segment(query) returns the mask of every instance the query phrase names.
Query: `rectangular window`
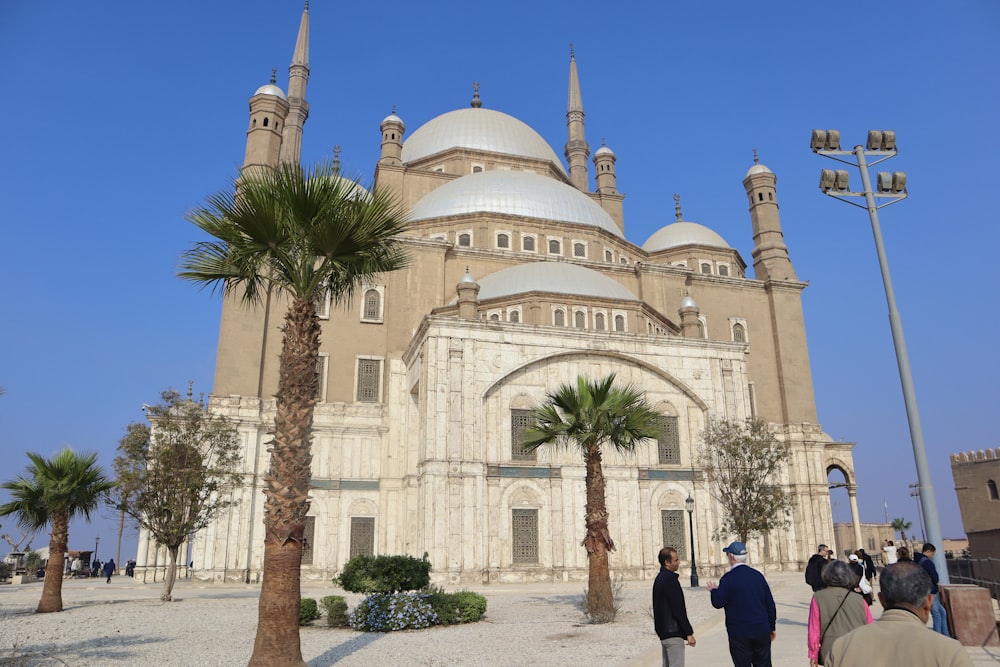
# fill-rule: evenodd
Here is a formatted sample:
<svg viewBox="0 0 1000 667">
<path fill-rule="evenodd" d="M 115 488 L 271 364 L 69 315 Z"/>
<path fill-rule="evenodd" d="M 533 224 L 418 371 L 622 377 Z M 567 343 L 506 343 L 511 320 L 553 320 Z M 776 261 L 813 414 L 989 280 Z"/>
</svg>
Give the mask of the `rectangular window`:
<svg viewBox="0 0 1000 667">
<path fill-rule="evenodd" d="M 678 558 L 682 560 L 686 559 L 686 538 L 684 510 L 661 510 L 661 516 L 663 539 L 663 546 L 675 548 L 678 554 Z"/>
<path fill-rule="evenodd" d="M 360 402 L 379 402 L 379 388 L 381 369 L 381 361 L 373 359 L 358 359 L 358 368 L 357 395 L 356 400 Z"/>
<path fill-rule="evenodd" d="M 318 402 L 324 402 L 326 398 L 326 388 L 328 376 L 328 371 L 329 355 L 326 353 L 320 353 L 317 359 L 316 371 L 317 373 L 317 390 L 316 397 Z"/>
<path fill-rule="evenodd" d="M 374 537 L 375 517 L 351 517 L 351 523 L 350 544 L 349 559 L 359 555 L 374 555 Z"/>
<path fill-rule="evenodd" d="M 536 451 L 526 452 L 521 449 L 522 434 L 523 429 L 532 424 L 531 410 L 511 410 L 511 439 L 512 447 L 511 458 L 515 461 L 537 461 Z"/>
<path fill-rule="evenodd" d="M 537 509 L 512 509 L 512 527 L 513 563 L 520 564 L 538 563 L 538 522 Z"/>
<path fill-rule="evenodd" d="M 660 419 L 661 435 L 658 441 L 658 464 L 676 465 L 680 465 L 679 446 L 679 440 L 678 417 L 674 416 L 662 416 Z"/>
<path fill-rule="evenodd" d="M 301 565 L 313 565 L 313 555 L 315 539 L 315 517 L 307 516 L 303 536 L 303 547 L 301 561 Z"/>
</svg>

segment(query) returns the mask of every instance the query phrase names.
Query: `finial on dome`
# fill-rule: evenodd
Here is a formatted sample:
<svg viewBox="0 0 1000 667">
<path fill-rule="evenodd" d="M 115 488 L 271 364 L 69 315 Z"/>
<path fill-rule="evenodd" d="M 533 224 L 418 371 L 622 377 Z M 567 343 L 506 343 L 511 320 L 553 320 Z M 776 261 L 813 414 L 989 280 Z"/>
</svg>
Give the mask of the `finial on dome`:
<svg viewBox="0 0 1000 667">
<path fill-rule="evenodd" d="M 679 194 L 675 193 L 673 198 L 675 202 L 675 214 L 677 222 L 683 220 Z"/>
<path fill-rule="evenodd" d="M 753 148 L 754 164 L 759 164 L 759 160 L 758 151 L 756 148 Z"/>
<path fill-rule="evenodd" d="M 391 115 L 396 115 L 397 113 L 397 107 L 394 103 L 392 106 Z"/>
<path fill-rule="evenodd" d="M 333 164 L 333 170 L 339 173 L 341 165 L 340 154 L 342 150 L 342 146 L 338 144 L 333 147 L 334 157 Z"/>
<path fill-rule="evenodd" d="M 273 67 L 271 73 L 270 82 L 268 82 L 272 85 L 276 85 L 276 75 L 277 69 Z"/>
<path fill-rule="evenodd" d="M 466 266 L 465 274 L 461 277 L 460 283 L 463 284 L 475 283 L 476 282 L 469 269 L 469 266 Z"/>
<path fill-rule="evenodd" d="M 570 47 L 570 54 L 571 60 L 575 60 L 575 53 L 574 46 L 571 42 Z"/>
<path fill-rule="evenodd" d="M 478 108 L 482 107 L 482 103 L 480 99 L 479 92 L 480 85 L 478 81 L 473 83 L 474 93 L 473 99 L 471 103 L 471 108 Z"/>
<path fill-rule="evenodd" d="M 601 144 L 602 146 L 606 146 L 606 138 L 602 136 L 601 140 Z"/>
</svg>

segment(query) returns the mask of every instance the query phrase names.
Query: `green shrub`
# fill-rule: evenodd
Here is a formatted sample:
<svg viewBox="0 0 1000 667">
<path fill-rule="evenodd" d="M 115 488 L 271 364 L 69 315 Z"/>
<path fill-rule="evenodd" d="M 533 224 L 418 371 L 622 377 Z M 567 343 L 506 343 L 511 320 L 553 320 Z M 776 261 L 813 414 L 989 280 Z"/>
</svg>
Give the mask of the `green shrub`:
<svg viewBox="0 0 1000 667">
<path fill-rule="evenodd" d="M 428 594 L 408 592 L 387 593 L 377 593 L 367 596 L 353 611 L 350 616 L 350 626 L 360 631 L 385 632 L 408 629 L 422 629 L 437 624 L 439 620 L 433 608 L 427 600 Z"/>
<path fill-rule="evenodd" d="M 13 567 L 8 563 L 4 562 L 0 562 L 0 580 L 4 580 L 9 579 L 12 573 Z"/>
<path fill-rule="evenodd" d="M 425 553 L 423 559 L 402 555 L 383 555 L 375 556 L 359 555 L 348 561 L 341 573 L 335 580 L 345 590 L 356 593 L 388 593 L 417 590 L 427 587 L 429 583 L 431 566 Z"/>
<path fill-rule="evenodd" d="M 480 620 L 486 610 L 487 602 L 485 597 L 476 593 L 468 591 L 461 591 L 454 593 L 446 593 L 440 589 L 431 589 L 427 594 L 427 600 L 432 606 L 438 617 L 438 624 L 445 625 L 473 622 Z"/>
<path fill-rule="evenodd" d="M 349 624 L 348 611 L 348 606 L 344 597 L 332 595 L 321 598 L 320 603 L 325 610 L 328 626 L 335 627 L 345 627 Z"/>
<path fill-rule="evenodd" d="M 311 598 L 300 598 L 299 624 L 300 626 L 305 625 L 321 616 L 319 611 L 316 600 Z"/>
</svg>

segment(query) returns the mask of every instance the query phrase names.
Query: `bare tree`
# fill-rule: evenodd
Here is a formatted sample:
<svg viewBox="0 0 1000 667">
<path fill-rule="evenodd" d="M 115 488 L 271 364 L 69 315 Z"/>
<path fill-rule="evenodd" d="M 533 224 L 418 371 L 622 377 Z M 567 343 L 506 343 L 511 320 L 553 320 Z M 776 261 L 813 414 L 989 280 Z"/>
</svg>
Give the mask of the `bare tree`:
<svg viewBox="0 0 1000 667">
<path fill-rule="evenodd" d="M 114 464 L 118 484 L 109 501 L 110 505 L 130 516 L 169 552 L 169 564 L 160 599 L 169 602 L 176 575 L 179 548 L 192 533 L 204 527 L 222 510 L 232 505 L 228 491 L 239 483 L 240 445 L 237 431 L 225 418 L 208 414 L 202 401 L 192 401 L 190 388 L 186 400 L 173 390 L 162 391 L 161 403 L 146 408 L 149 423 L 133 422 L 127 426 L 126 433 L 120 440 Z"/>
<path fill-rule="evenodd" d="M 794 500 L 780 478 L 790 456 L 789 444 L 779 441 L 764 420 L 749 419 L 744 422 L 721 420 L 711 422 L 701 435 L 702 445 L 699 455 L 699 462 L 709 483 L 709 491 L 721 505 L 723 512 L 717 536 L 735 535 L 745 543 L 748 538 L 788 525 Z"/>
</svg>

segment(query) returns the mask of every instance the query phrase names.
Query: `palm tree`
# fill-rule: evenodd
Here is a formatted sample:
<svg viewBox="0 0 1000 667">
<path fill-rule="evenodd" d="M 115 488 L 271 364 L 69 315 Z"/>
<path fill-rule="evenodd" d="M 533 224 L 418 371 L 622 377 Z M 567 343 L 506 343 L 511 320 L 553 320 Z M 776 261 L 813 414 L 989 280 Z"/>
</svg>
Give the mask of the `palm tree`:
<svg viewBox="0 0 1000 667">
<path fill-rule="evenodd" d="M 903 543 L 907 542 L 906 530 L 909 530 L 912 526 L 912 522 L 905 521 L 905 518 L 894 518 L 891 524 L 893 530 L 900 533 Z"/>
<path fill-rule="evenodd" d="M 35 612 L 40 613 L 63 611 L 63 604 L 61 595 L 64 567 L 64 555 L 67 549 L 69 524 L 74 517 L 82 516 L 89 521 L 91 512 L 99 506 L 103 496 L 116 485 L 104 475 L 103 469 L 97 464 L 97 453 L 77 454 L 70 448 L 66 448 L 49 460 L 36 453 L 26 453 L 31 462 L 27 467 L 26 474 L 0 485 L 10 493 L 13 500 L 0 506 L 0 516 L 14 515 L 19 526 L 26 530 L 38 530 L 51 523 L 49 558 L 46 568 L 41 599 Z"/>
<path fill-rule="evenodd" d="M 589 560 L 589 579 L 587 595 L 587 614 L 594 622 L 608 622 L 615 618 L 615 606 L 610 578 L 608 553 L 616 548 L 609 534 L 601 447 L 609 444 L 621 453 L 633 452 L 640 441 L 659 437 L 661 416 L 648 404 L 642 391 L 630 385 L 623 387 L 614 387 L 615 373 L 594 382 L 582 375 L 577 378 L 576 385 L 566 384 L 547 396 L 545 402 L 532 412 L 534 423 L 522 432 L 522 447 L 527 453 L 550 443 L 560 446 L 576 446 L 582 452 L 586 470 L 585 478 L 586 498 L 585 516 L 586 534 L 582 544 L 586 549 Z"/>
<path fill-rule="evenodd" d="M 311 432 L 318 382 L 316 370 L 321 335 L 316 305 L 327 293 L 338 303 L 349 300 L 356 288 L 376 275 L 404 267 L 407 259 L 397 237 L 406 227 L 406 217 L 394 198 L 382 191 L 368 192 L 355 182 L 340 177 L 337 168 L 324 163 L 308 171 L 297 165 L 284 164 L 274 169 L 244 175 L 229 190 L 210 196 L 205 206 L 193 210 L 185 217 L 214 239 L 196 243 L 182 258 L 179 277 L 241 296 L 244 305 L 258 305 L 266 295 L 285 296 L 289 302 L 284 321 L 276 415 L 269 468 L 264 477 L 265 508 L 264 515 L 265 534 L 263 575 L 256 640 L 250 665 L 303 665 L 299 639 L 300 568 L 311 471 Z"/>
</svg>

